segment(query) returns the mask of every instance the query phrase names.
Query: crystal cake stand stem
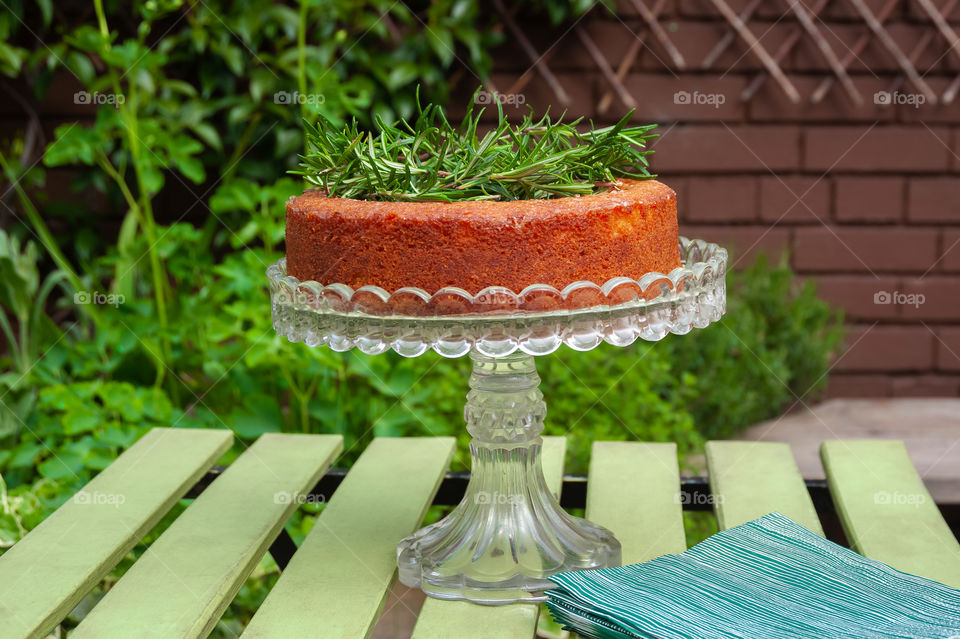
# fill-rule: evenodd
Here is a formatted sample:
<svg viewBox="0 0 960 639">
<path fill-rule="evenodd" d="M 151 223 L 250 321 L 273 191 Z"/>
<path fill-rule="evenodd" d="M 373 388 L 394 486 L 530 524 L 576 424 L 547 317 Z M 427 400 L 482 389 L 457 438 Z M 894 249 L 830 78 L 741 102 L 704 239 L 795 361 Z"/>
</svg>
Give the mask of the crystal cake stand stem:
<svg viewBox="0 0 960 639">
<path fill-rule="evenodd" d="M 397 550 L 400 581 L 409 587 L 418 587 L 431 596 L 447 599 L 464 599 L 493 606 L 534 598 L 536 592 L 552 585 L 544 578 L 561 571 L 620 565 L 620 544 L 608 530 L 564 512 L 546 486 L 541 466 L 542 432 L 546 410 L 533 357 L 519 353 L 495 359 L 475 352 L 470 354 L 474 364 L 464 413 L 471 439 L 472 474 L 463 500 L 449 516 L 401 541 Z"/>
</svg>

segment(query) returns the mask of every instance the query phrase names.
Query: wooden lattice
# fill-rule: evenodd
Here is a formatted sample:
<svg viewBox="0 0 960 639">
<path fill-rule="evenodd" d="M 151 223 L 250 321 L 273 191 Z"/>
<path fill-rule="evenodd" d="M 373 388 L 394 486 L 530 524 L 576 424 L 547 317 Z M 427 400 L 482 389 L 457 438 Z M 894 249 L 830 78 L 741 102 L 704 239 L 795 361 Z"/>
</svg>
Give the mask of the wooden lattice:
<svg viewBox="0 0 960 639">
<path fill-rule="evenodd" d="M 643 0 L 624 0 L 640 18 L 645 28 L 641 33 L 635 33 L 627 52 L 616 65 L 611 63 L 580 20 L 571 28 L 585 53 L 596 66 L 607 85 L 597 104 L 598 113 L 606 113 L 615 97 L 630 109 L 638 103 L 624 83 L 651 35 L 666 55 L 662 63 L 674 74 L 692 69 L 709 70 L 725 52 L 739 44 L 744 55 L 754 57 L 760 64 L 739 98 L 748 103 L 771 77 L 790 102 L 818 104 L 826 98 L 836 83 L 854 105 L 861 106 L 867 102 L 851 77 L 850 66 L 872 42 L 877 43 L 896 65 L 898 72 L 888 90 L 893 93 L 908 83 L 930 104 L 952 104 L 960 91 L 960 73 L 939 93 L 934 91 L 917 65 L 919 59 L 934 44 L 946 44 L 946 51 L 937 62 L 950 55 L 960 62 L 960 36 L 947 18 L 957 7 L 960 0 L 945 0 L 939 8 L 932 0 L 911 0 L 925 20 L 923 34 L 909 52 L 903 51 L 888 29 L 888 21 L 904 0 L 888 0 L 874 13 L 864 0 L 834 0 L 833 4 L 845 3 L 864 29 L 843 51 L 837 51 L 823 32 L 827 24 L 821 15 L 828 5 L 828 0 L 777 0 L 784 10 L 781 19 L 789 19 L 794 25 L 772 51 L 754 33 L 750 25 L 765 0 L 749 0 L 737 13 L 726 0 L 708 0 L 729 27 L 699 63 L 689 64 L 661 22 L 667 0 L 657 0 L 650 6 Z M 549 86 L 558 102 L 567 105 L 571 98 L 548 65 L 552 51 L 539 52 L 515 19 L 515 9 L 508 9 L 501 0 L 493 1 L 508 30 L 530 61 L 531 67 Z M 780 63 L 805 39 L 811 41 L 829 71 L 808 95 L 802 95 Z M 534 74 L 526 72 L 506 92 L 521 92 Z"/>
</svg>

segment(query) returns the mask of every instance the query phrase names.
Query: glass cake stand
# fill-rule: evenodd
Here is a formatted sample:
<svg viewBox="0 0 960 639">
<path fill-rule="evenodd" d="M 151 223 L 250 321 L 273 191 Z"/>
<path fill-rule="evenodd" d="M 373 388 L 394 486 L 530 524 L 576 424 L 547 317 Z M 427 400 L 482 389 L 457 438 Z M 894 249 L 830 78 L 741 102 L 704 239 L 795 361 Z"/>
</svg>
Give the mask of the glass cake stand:
<svg viewBox="0 0 960 639">
<path fill-rule="evenodd" d="M 447 288 L 433 294 L 412 287 L 391 292 L 369 286 L 355 290 L 345 285 L 302 282 L 286 274 L 285 259 L 268 267 L 274 328 L 291 341 L 343 351 L 355 348 L 371 355 L 391 350 L 410 358 L 431 349 L 447 357 L 471 356 L 474 365 L 465 410 L 467 428 L 471 435 L 472 474 L 463 500 L 446 518 L 400 541 L 397 550 L 400 582 L 438 598 L 461 599 L 492 605 L 539 599 L 538 593 L 552 585 L 545 579 L 556 572 L 620 565 L 620 544 L 608 530 L 565 512 L 546 485 L 541 466 L 541 436 L 546 410 L 533 357 L 551 353 L 564 344 L 576 350 L 587 351 L 604 342 L 624 347 L 639 339 L 656 341 L 670 333 L 683 334 L 718 320 L 725 311 L 726 250 L 711 243 L 680 238 L 682 265 L 669 274 L 649 273 L 639 279 L 615 278 L 603 284 L 577 282 L 560 291 L 546 285 L 532 285 L 519 293 L 493 286 L 474 296 L 461 289 Z"/>
</svg>

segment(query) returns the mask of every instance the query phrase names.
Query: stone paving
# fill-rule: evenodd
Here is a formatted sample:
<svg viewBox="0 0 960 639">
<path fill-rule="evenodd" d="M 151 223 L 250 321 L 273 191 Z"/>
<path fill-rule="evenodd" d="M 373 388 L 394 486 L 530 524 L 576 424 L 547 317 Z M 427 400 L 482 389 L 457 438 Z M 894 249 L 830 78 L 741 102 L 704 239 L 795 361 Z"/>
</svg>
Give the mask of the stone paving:
<svg viewBox="0 0 960 639">
<path fill-rule="evenodd" d="M 786 442 L 790 444 L 801 473 L 808 479 L 823 479 L 824 475 L 819 456 L 819 444 L 826 439 L 900 439 L 905 441 L 910 455 L 935 501 L 939 503 L 960 504 L 960 399 L 835 399 L 749 428 L 738 439 Z"/>
</svg>

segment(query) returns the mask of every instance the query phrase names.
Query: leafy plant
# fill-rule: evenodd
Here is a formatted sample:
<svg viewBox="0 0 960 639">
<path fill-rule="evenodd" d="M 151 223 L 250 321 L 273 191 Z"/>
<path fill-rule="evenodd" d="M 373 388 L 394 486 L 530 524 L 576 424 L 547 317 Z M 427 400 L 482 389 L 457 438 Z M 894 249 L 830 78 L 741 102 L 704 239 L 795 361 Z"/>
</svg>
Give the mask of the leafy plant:
<svg viewBox="0 0 960 639">
<path fill-rule="evenodd" d="M 548 112 L 537 121 L 530 113 L 518 125 L 510 125 L 499 101 L 497 127 L 480 137 L 478 131 L 484 108 L 474 116 L 475 92 L 459 130 L 449 123 L 442 108 L 432 103 L 421 109 L 418 98 L 416 118 L 412 125 L 405 120 L 390 125 L 377 118 L 378 133 L 360 132 L 356 121 L 340 130 L 322 116 L 307 132 L 309 152 L 301 158 L 301 171 L 294 171 L 310 183 L 322 187 L 329 196 L 360 199 L 430 201 L 511 200 L 589 194 L 601 189 L 615 188 L 616 177 L 649 178 L 646 143 L 655 136 L 650 133 L 657 125 L 627 127 L 633 110 L 612 126 L 582 132 L 577 129 L 582 119 L 565 122 L 551 119 Z"/>
</svg>

